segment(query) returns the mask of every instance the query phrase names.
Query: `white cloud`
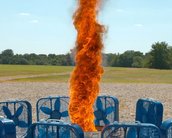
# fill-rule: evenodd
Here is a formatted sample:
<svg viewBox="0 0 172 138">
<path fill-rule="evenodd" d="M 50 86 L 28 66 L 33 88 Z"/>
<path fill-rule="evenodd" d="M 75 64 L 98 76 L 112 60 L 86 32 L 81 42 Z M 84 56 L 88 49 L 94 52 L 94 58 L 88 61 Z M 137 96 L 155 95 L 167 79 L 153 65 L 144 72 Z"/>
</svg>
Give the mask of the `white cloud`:
<svg viewBox="0 0 172 138">
<path fill-rule="evenodd" d="M 134 24 L 134 26 L 139 27 L 143 27 L 143 24 Z"/>
<path fill-rule="evenodd" d="M 22 12 L 18 14 L 21 16 L 30 16 L 31 14 L 26 12 Z"/>
<path fill-rule="evenodd" d="M 35 19 L 33 20 L 31 20 L 30 23 L 34 23 L 35 24 L 39 23 L 39 20 Z"/>
</svg>

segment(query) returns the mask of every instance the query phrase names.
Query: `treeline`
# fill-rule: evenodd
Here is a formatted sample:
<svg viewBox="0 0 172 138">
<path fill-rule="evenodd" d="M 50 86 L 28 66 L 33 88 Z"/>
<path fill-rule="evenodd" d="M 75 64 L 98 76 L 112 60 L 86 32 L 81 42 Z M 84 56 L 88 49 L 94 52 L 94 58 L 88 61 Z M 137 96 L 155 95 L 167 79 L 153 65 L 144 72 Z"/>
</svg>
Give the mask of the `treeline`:
<svg viewBox="0 0 172 138">
<path fill-rule="evenodd" d="M 15 54 L 14 56 L 13 50 L 9 49 L 7 49 L 3 51 L 2 52 L 0 55 L 0 64 L 11 64 L 28 65 L 49 65 L 66 66 L 70 66 L 74 64 L 72 60 L 72 58 L 71 58 L 69 53 L 67 54 L 55 55 L 57 54 L 47 54 L 49 55 L 43 54 L 37 54 L 33 53 L 29 54 Z"/>
<path fill-rule="evenodd" d="M 165 42 L 157 42 L 153 44 L 152 43 L 152 48 L 149 53 L 143 54 L 142 52 L 138 51 L 128 50 L 121 54 L 113 54 L 111 53 L 107 54 L 103 54 L 103 65 L 105 66 L 118 67 L 128 67 L 143 68 L 147 68 L 168 69 L 172 69 L 172 47 L 170 46 Z M 29 54 L 14 54 L 13 50 L 11 49 L 7 49 L 3 51 L 2 51 L 0 55 L 0 64 L 10 64 L 31 65 L 47 65 L 68 66 L 73 66 L 74 62 L 73 57 L 71 53 L 57 55 L 55 54 L 47 54 L 49 55 L 43 54 L 37 54 L 33 53 Z"/>
<path fill-rule="evenodd" d="M 152 47 L 150 51 L 150 52 L 143 54 L 142 52 L 138 51 L 129 50 L 121 54 L 110 54 L 104 55 L 106 60 L 107 66 L 118 67 L 128 67 L 143 68 L 147 68 L 164 69 L 172 69 L 172 47 L 170 46 L 165 42 L 157 42 L 153 44 L 152 43 Z"/>
</svg>

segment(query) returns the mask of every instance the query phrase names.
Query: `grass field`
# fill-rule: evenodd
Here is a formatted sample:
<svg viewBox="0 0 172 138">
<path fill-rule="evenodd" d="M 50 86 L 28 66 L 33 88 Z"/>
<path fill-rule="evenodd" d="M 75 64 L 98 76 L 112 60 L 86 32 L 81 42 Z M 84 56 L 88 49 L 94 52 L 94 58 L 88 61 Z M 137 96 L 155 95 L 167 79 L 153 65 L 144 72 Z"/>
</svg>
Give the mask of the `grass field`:
<svg viewBox="0 0 172 138">
<path fill-rule="evenodd" d="M 74 67 L 58 66 L 44 66 L 24 65 L 0 65 L 0 77 L 1 81 L 6 78 L 11 78 L 11 79 L 7 81 L 21 81 L 42 82 L 68 82 L 69 78 L 70 78 L 70 74 L 73 68 Z M 105 67 L 104 70 L 103 79 L 102 77 L 102 82 L 109 83 L 165 83 L 172 84 L 172 70 L 162 70 L 148 69 L 128 68 L 123 68 Z"/>
<path fill-rule="evenodd" d="M 0 65 L 0 77 L 12 76 L 21 75 L 37 75 L 44 74 L 55 73 L 59 73 L 70 72 L 72 69 L 72 67 L 60 66 L 46 66 L 30 65 Z"/>
</svg>

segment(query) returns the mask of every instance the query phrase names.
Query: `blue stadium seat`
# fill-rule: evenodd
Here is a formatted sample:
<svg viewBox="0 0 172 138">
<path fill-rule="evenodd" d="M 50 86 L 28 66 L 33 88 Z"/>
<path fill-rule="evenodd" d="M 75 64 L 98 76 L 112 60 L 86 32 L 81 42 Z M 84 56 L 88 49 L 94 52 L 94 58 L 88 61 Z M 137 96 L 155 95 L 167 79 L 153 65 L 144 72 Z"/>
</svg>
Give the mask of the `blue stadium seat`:
<svg viewBox="0 0 172 138">
<path fill-rule="evenodd" d="M 160 138 L 160 131 L 158 127 L 152 124 L 146 123 L 121 123 L 115 122 L 112 124 L 108 125 L 105 127 L 104 128 L 101 135 L 101 138 Z"/>
<path fill-rule="evenodd" d="M 136 118 L 135 120 L 140 122 L 143 123 L 150 123 L 155 125 L 159 127 L 161 126 L 163 117 L 163 106 L 161 102 L 155 100 L 149 99 L 140 99 L 137 101 L 136 108 Z"/>
<path fill-rule="evenodd" d="M 26 134 L 29 127 L 31 126 L 32 122 L 32 113 L 31 104 L 27 101 L 7 101 L 5 102 L 0 102 L 0 115 L 3 116 L 8 119 L 13 120 L 16 127 L 16 133 L 17 137 L 24 137 Z"/>
</svg>

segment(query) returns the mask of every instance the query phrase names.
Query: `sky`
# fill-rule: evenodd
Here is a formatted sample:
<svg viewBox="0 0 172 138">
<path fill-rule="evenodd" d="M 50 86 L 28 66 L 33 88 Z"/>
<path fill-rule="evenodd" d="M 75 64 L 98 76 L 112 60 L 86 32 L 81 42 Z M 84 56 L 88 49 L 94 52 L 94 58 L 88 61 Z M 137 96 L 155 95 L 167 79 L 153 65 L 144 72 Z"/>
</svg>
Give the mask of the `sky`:
<svg viewBox="0 0 172 138">
<path fill-rule="evenodd" d="M 15 54 L 33 53 L 40 54 L 65 54 L 69 52 L 75 45 L 76 31 L 73 25 L 73 21 L 72 16 L 77 6 L 77 0 L 0 0 L 0 52 L 6 49 L 12 49 Z M 102 6 L 98 15 L 98 19 L 101 24 L 105 25 L 107 31 L 104 37 L 104 47 L 103 52 L 108 53 L 122 53 L 128 50 L 140 51 L 144 53 L 149 52 L 152 44 L 158 41 L 164 41 L 171 45 L 172 45 L 172 0 L 103 0 Z"/>
</svg>

